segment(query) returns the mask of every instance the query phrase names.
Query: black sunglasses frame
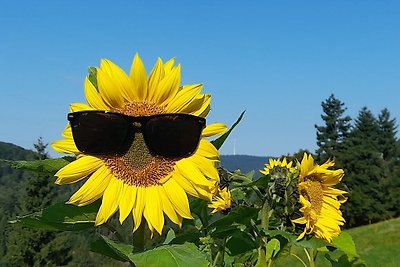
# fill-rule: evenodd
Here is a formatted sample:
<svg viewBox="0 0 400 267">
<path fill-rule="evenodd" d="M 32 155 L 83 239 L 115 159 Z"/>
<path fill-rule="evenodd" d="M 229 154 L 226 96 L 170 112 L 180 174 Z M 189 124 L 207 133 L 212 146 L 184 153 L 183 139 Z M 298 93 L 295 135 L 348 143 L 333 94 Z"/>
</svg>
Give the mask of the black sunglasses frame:
<svg viewBox="0 0 400 267">
<path fill-rule="evenodd" d="M 151 140 L 148 139 L 145 131 L 147 123 L 151 120 L 156 118 L 169 117 L 173 116 L 174 117 L 185 118 L 196 121 L 200 127 L 199 128 L 198 138 L 197 145 L 201 138 L 202 129 L 204 129 L 206 125 L 206 118 L 200 117 L 194 115 L 182 113 L 165 113 L 152 115 L 140 116 L 132 116 L 116 112 L 103 110 L 87 110 L 85 111 L 80 111 L 76 112 L 68 113 L 67 118 L 72 128 L 73 136 L 74 134 L 74 123 L 77 118 L 83 115 L 91 113 L 102 114 L 110 114 L 118 117 L 123 119 L 126 123 L 127 129 L 127 135 L 124 139 L 122 143 L 123 150 L 121 147 L 117 147 L 113 150 L 106 153 L 101 152 L 95 153 L 90 152 L 79 149 L 78 144 L 77 146 L 78 150 L 83 153 L 91 155 L 119 155 L 124 154 L 129 147 L 128 145 L 132 143 L 133 139 L 132 133 L 140 131 L 143 135 L 146 144 L 151 151 L 157 153 L 151 144 Z M 182 157 L 190 156 L 195 151 L 191 151 Z"/>
</svg>

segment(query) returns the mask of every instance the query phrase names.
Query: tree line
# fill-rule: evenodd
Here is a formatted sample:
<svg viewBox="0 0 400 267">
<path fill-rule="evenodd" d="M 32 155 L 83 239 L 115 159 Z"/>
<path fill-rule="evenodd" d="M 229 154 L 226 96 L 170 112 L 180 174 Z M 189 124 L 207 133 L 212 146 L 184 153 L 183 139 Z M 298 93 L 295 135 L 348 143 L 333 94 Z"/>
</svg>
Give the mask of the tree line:
<svg viewBox="0 0 400 267">
<path fill-rule="evenodd" d="M 397 124 L 396 119 L 391 117 L 389 110 L 385 108 L 376 116 L 366 107 L 362 108 L 355 119 L 345 114 L 346 110 L 345 104 L 333 95 L 322 102 L 323 113 L 321 117 L 324 125 L 315 125 L 317 144 L 316 156 L 320 162 L 330 159 L 334 159 L 337 167 L 343 168 L 345 172 L 343 182 L 349 192 L 347 203 L 342 207 L 347 227 L 353 227 L 381 221 L 400 216 L 400 142 L 397 136 Z"/>
</svg>

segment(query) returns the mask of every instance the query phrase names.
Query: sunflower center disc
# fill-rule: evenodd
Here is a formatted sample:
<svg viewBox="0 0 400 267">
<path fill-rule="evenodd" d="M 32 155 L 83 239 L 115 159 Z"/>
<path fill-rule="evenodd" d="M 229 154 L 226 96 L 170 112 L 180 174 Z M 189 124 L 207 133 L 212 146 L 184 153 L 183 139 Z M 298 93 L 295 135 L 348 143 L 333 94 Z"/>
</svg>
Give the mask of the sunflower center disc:
<svg viewBox="0 0 400 267">
<path fill-rule="evenodd" d="M 134 140 L 129 150 L 122 157 L 126 164 L 133 168 L 133 169 L 138 170 L 144 169 L 148 164 L 150 164 L 153 158 L 146 144 L 145 143 L 143 135 L 141 132 L 135 132 Z"/>
<path fill-rule="evenodd" d="M 116 178 L 123 180 L 125 184 L 143 187 L 153 186 L 161 183 L 160 180 L 168 176 L 173 170 L 175 164 L 174 160 L 152 154 L 148 148 L 144 140 L 143 133 L 139 132 L 135 132 L 134 139 L 128 151 L 122 156 L 105 157 L 105 165 L 112 171 Z M 128 103 L 120 110 L 117 111 L 132 116 L 139 116 L 163 113 L 161 108 L 151 104 L 140 102 L 135 103 Z"/>
<path fill-rule="evenodd" d="M 316 180 L 312 179 L 307 181 L 307 185 L 303 192 L 302 191 L 303 196 L 307 198 L 310 202 L 311 203 L 311 207 L 318 215 L 320 214 L 323 202 L 323 190 L 320 182 Z"/>
</svg>

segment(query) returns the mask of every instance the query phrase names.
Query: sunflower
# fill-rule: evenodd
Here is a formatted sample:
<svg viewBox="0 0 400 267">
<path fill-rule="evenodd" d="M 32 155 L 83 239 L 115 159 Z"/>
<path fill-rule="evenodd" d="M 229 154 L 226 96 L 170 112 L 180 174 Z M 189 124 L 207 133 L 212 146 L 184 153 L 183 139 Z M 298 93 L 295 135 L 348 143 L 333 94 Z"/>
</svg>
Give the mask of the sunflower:
<svg viewBox="0 0 400 267">
<path fill-rule="evenodd" d="M 333 170 L 327 170 L 335 164 L 330 159 L 321 165 L 314 163 L 314 158 L 310 155 L 304 154 L 301 165 L 300 175 L 298 179 L 298 188 L 300 197 L 299 201 L 302 206 L 300 210 L 304 217 L 293 220 L 294 223 L 305 224 L 305 228 L 298 238 L 299 239 L 303 238 L 305 234 L 313 234 L 318 238 L 331 242 L 333 237 L 338 236 L 341 230 L 340 228 L 345 221 L 340 210 L 341 203 L 346 202 L 342 195 L 348 192 L 334 188 L 334 186 L 340 182 L 344 175 L 343 169 Z"/>
<path fill-rule="evenodd" d="M 208 207 L 214 209 L 210 212 L 213 213 L 215 213 L 219 211 L 227 210 L 231 208 L 231 195 L 229 190 L 225 187 L 226 188 L 220 189 L 218 187 L 218 192 L 219 196 L 215 195 L 213 198 L 212 202 L 208 205 Z"/>
<path fill-rule="evenodd" d="M 269 162 L 266 164 L 264 169 L 259 171 L 263 174 L 266 175 L 270 174 L 272 176 L 275 174 L 284 172 L 284 175 L 286 175 L 286 173 L 293 173 L 295 169 L 295 168 L 292 167 L 292 162 L 287 162 L 287 160 L 285 156 L 283 159 L 284 160 L 278 159 L 269 158 Z"/>
<path fill-rule="evenodd" d="M 205 137 L 218 135 L 226 131 L 226 125 L 219 123 L 206 125 L 202 132 L 201 139 L 196 151 L 190 157 L 175 159 L 154 156 L 149 150 L 141 136 L 136 134 L 130 149 L 122 156 L 94 156 L 81 153 L 75 145 L 70 125 L 67 125 L 62 135 L 64 139 L 53 142 L 52 147 L 60 153 L 75 154 L 78 158 L 55 173 L 57 185 L 70 184 L 88 178 L 82 186 L 70 198 L 68 203 L 80 206 L 87 205 L 101 198 L 101 204 L 95 222 L 97 226 L 107 222 L 119 209 L 119 220 L 121 224 L 131 213 L 134 221 L 134 232 L 140 225 L 144 216 L 150 230 L 161 234 L 164 223 L 164 213 L 174 223 L 181 226 L 183 218 L 192 219 L 187 195 L 211 201 L 219 182 L 219 177 L 216 165 L 219 160 L 218 151 Z M 202 84 L 180 86 L 180 65 L 174 65 L 174 58 L 164 63 L 159 58 L 148 77 L 140 57 L 136 54 L 133 61 L 129 75 L 111 61 L 103 59 L 96 71 L 97 79 L 93 80 L 88 75 L 83 86 L 87 103 L 74 103 L 70 105 L 71 112 L 94 110 L 113 111 L 132 116 L 141 116 L 168 113 L 182 113 L 205 117 L 210 109 L 210 94 L 201 94 Z"/>
</svg>

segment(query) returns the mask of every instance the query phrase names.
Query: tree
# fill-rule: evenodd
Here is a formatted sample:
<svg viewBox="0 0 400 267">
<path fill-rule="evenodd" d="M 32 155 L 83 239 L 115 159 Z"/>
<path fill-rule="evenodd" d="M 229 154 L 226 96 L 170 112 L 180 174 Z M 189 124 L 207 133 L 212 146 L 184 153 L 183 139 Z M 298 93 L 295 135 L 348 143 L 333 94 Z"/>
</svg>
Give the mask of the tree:
<svg viewBox="0 0 400 267">
<path fill-rule="evenodd" d="M 396 135 L 398 126 L 397 127 L 396 119 L 391 119 L 389 110 L 385 108 L 381 112 L 378 117 L 378 123 L 380 131 L 378 141 L 378 145 L 381 152 L 384 160 L 383 172 L 385 177 L 387 181 L 387 185 L 388 191 L 386 195 L 387 196 L 386 201 L 389 205 L 388 211 L 392 213 L 393 216 L 400 216 L 400 194 L 398 188 L 400 188 L 400 145 L 399 140 Z"/>
<path fill-rule="evenodd" d="M 34 147 L 37 153 L 37 156 L 40 160 L 49 158 L 48 153 L 46 150 L 48 145 L 48 143 L 45 144 L 43 141 L 42 137 L 39 137 L 36 144 L 34 144 Z"/>
<path fill-rule="evenodd" d="M 321 115 L 321 117 L 325 123 L 324 127 L 315 125 L 317 138 L 317 144 L 319 148 L 316 150 L 317 157 L 320 161 L 324 161 L 329 158 L 333 159 L 337 157 L 343 147 L 343 143 L 348 136 L 350 131 L 351 126 L 350 124 L 351 118 L 348 116 L 344 116 L 344 112 L 345 112 L 347 108 L 345 108 L 343 103 L 332 94 L 331 94 L 329 98 L 322 102 L 321 105 L 323 109 L 324 115 Z"/>
<path fill-rule="evenodd" d="M 385 108 L 381 112 L 378 117 L 378 123 L 380 132 L 378 140 L 378 145 L 383 155 L 383 159 L 387 160 L 390 159 L 394 159 L 399 156 L 398 140 L 396 136 L 397 132 L 397 127 L 396 120 L 390 118 L 390 114 L 389 110 Z"/>
<path fill-rule="evenodd" d="M 6 252 L 3 261 L 5 266 L 56 266 L 65 265 L 72 260 L 71 247 L 68 234 L 63 233 L 59 234 L 54 231 L 35 230 L 21 225 L 12 225 L 12 231 L 9 231 L 6 236 L 7 242 Z M 52 204 L 56 198 L 58 191 L 52 181 L 53 177 L 46 175 L 39 175 L 31 173 L 20 184 L 20 190 L 18 193 L 18 210 L 19 214 L 26 214 L 38 211 Z M 34 146 L 36 150 L 35 154 L 37 159 L 45 159 L 49 157 L 46 151 L 47 143 L 46 145 L 40 137 Z"/>
<path fill-rule="evenodd" d="M 388 185 L 388 179 L 385 175 L 384 171 L 385 162 L 380 147 L 380 130 L 379 123 L 370 110 L 365 107 L 359 112 L 353 129 L 344 144 L 345 149 L 340 155 L 346 174 L 344 182 L 348 187 L 350 192 L 348 203 L 344 205 L 344 215 L 347 222 L 347 226 L 356 226 L 376 222 L 390 218 L 392 214 L 389 210 L 390 205 L 387 201 Z"/>
</svg>

